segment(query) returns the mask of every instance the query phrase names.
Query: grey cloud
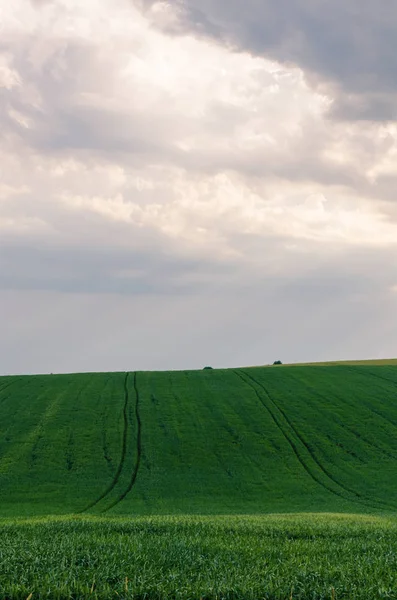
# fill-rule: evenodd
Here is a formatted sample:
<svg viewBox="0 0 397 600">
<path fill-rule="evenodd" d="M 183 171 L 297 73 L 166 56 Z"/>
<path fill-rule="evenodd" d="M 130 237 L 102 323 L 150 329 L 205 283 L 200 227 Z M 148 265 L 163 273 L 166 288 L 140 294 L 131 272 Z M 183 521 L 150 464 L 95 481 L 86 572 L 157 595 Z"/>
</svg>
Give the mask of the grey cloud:
<svg viewBox="0 0 397 600">
<path fill-rule="evenodd" d="M 8 47 L 12 48 L 12 65 L 21 76 L 23 85 L 9 89 L 0 89 L 0 110 L 2 130 L 20 138 L 25 144 L 45 154 L 87 151 L 97 154 L 141 156 L 146 160 L 149 153 L 152 160 L 159 159 L 172 160 L 179 154 L 174 145 L 181 135 L 186 136 L 195 126 L 194 121 L 181 114 L 168 114 L 165 97 L 158 112 L 154 106 L 152 113 L 132 108 L 134 106 L 109 108 L 97 105 L 101 98 L 114 98 L 109 91 L 112 87 L 115 68 L 112 58 L 100 55 L 97 46 L 78 40 L 39 40 L 37 36 L 22 35 L 15 39 L 3 40 L 0 44 L 0 51 L 6 51 Z M 10 108 L 31 122 L 29 129 L 13 118 Z M 95 98 L 90 102 L 85 99 L 90 96 Z"/>
<path fill-rule="evenodd" d="M 141 294 L 155 294 L 160 295 L 173 293 L 190 294 L 205 286 L 210 286 L 215 282 L 228 279 L 236 269 L 234 264 L 221 261 L 184 256 L 158 235 L 150 237 L 150 232 L 146 230 L 144 247 L 107 246 L 103 248 L 97 243 L 80 241 L 74 244 L 58 242 L 43 237 L 38 241 L 25 235 L 20 240 L 15 236 L 8 240 L 4 235 L 0 242 L 0 290 L 42 290 L 60 292 L 94 294 L 111 293 L 132 295 Z M 132 237 L 141 235 L 138 230 L 130 226 L 128 234 Z"/>
<path fill-rule="evenodd" d="M 223 35 L 222 28 L 215 24 L 203 10 L 199 6 L 186 4 L 184 0 L 174 0 L 170 6 L 172 10 L 176 11 L 179 17 L 177 21 L 167 25 L 165 28 L 169 33 L 178 34 L 183 33 L 187 27 L 191 30 L 193 29 L 196 34 L 210 35 L 218 37 Z M 148 12 L 154 5 L 158 4 L 158 0 L 133 0 L 133 3 L 143 12 L 150 17 Z"/>
<path fill-rule="evenodd" d="M 34 147 L 44 152 L 49 152 L 81 150 L 90 150 L 99 153 L 105 152 L 109 154 L 118 153 L 139 154 L 145 155 L 149 153 L 153 156 L 159 153 L 161 146 L 157 144 L 146 135 L 142 123 L 137 117 L 135 121 L 130 114 L 122 115 L 103 110 L 99 111 L 94 108 L 76 107 L 72 109 L 57 112 L 55 122 L 42 128 L 38 123 L 38 132 L 24 138 Z"/>
<path fill-rule="evenodd" d="M 378 122 L 391 121 L 397 121 L 397 99 L 395 93 L 389 96 L 384 95 L 377 93 L 369 93 L 361 95 L 355 93 L 354 95 L 346 93 L 341 95 L 334 101 L 330 110 L 330 116 L 335 119 L 341 121 L 355 121 L 353 120 Z"/>
<path fill-rule="evenodd" d="M 331 86 L 329 90 L 336 98 L 335 107 L 331 115 L 351 119 L 389 120 L 395 118 L 397 83 L 397 5 L 389 0 L 374 2 L 358 0 L 344 1 L 281 0 L 277 2 L 269 0 L 186 0 L 184 15 L 180 22 L 187 29 L 196 30 L 195 12 L 205 15 L 199 21 L 204 28 L 208 21 L 207 35 L 219 38 L 235 47 L 285 63 L 298 65 L 303 68 L 314 85 L 326 82 Z M 350 104 L 349 110 L 343 109 L 348 101 L 348 95 L 353 93 L 361 99 Z"/>
<path fill-rule="evenodd" d="M 198 295 L 165 294 L 159 298 L 152 294 L 65 294 L 43 291 L 0 291 L 0 301 L 6 318 L 2 332 L 0 351 L 1 372 L 38 372 L 192 368 L 200 368 L 207 364 L 217 367 L 266 364 L 278 358 L 285 362 L 394 356 L 396 352 L 397 323 L 394 317 L 396 297 L 387 290 L 396 273 L 395 263 L 387 262 L 388 251 L 380 251 L 365 255 L 359 252 L 342 252 L 314 265 L 309 255 L 294 264 L 289 273 L 279 273 L 277 277 L 258 272 L 249 274 L 232 284 L 219 286 L 215 294 L 212 288 L 202 289 Z M 276 247 L 271 255 L 277 259 Z"/>
<path fill-rule="evenodd" d="M 332 163 L 323 157 L 323 150 L 335 134 L 331 128 L 318 131 L 316 122 L 301 123 L 302 135 L 293 139 L 287 148 L 275 146 L 267 149 L 243 150 L 231 145 L 220 148 L 211 143 L 187 152 L 178 148 L 177 143 L 190 135 L 206 133 L 221 140 L 232 137 L 236 129 L 243 127 L 248 116 L 245 108 L 230 107 L 227 103 L 214 102 L 200 119 L 196 120 L 183 115 L 167 114 L 167 107 L 162 104 L 158 111 L 146 112 L 136 111 L 131 107 L 123 110 L 84 104 L 81 99 L 85 92 L 106 96 L 107 85 L 111 89 L 114 74 L 111 60 L 98 54 L 98 48 L 88 42 L 76 40 L 40 40 L 34 36 L 20 36 L 12 46 L 14 52 L 13 65 L 23 78 L 23 86 L 0 92 L 0 114 L 3 136 L 9 133 L 9 140 L 18 137 L 24 145 L 49 156 L 82 154 L 86 164 L 102 157 L 139 170 L 140 165 L 158 163 L 178 166 L 191 172 L 215 173 L 231 169 L 247 177 L 270 178 L 278 177 L 292 181 L 315 181 L 321 184 L 347 186 L 375 198 L 395 199 L 386 185 L 368 185 L 362 170 L 363 161 L 357 161 L 357 166 Z M 387 104 L 381 93 L 376 96 L 377 105 L 356 94 L 351 101 L 342 96 L 335 101 L 332 111 L 337 118 L 355 118 L 359 113 L 363 116 L 381 119 Z M 9 113 L 10 107 L 31 121 L 32 126 L 27 128 L 15 121 Z M 376 147 L 371 139 L 367 160 L 374 161 L 384 149 Z M 369 143 L 364 135 L 359 135 L 354 151 L 361 154 Z M 237 3 L 228 18 L 239 15 Z M 107 72 L 106 79 L 102 77 L 103 70 Z M 1 42 L 6 48 L 7 39 Z"/>
<path fill-rule="evenodd" d="M 205 12 L 200 9 L 193 6 L 188 8 L 185 14 L 185 18 L 189 23 L 194 25 L 196 31 L 209 33 L 214 36 L 218 36 L 222 34 L 222 29 L 209 19 Z"/>
</svg>

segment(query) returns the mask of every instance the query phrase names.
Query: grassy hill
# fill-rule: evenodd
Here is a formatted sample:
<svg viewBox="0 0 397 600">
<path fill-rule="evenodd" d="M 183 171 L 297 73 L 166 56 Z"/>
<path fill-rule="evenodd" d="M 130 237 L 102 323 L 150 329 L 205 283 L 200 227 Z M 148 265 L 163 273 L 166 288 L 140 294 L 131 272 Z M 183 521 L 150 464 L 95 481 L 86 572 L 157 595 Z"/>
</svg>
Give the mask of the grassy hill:
<svg viewBox="0 0 397 600">
<path fill-rule="evenodd" d="M 12 516 L 80 513 L 105 515 L 274 513 L 303 511 L 367 513 L 396 511 L 397 507 L 395 492 L 397 485 L 397 364 L 328 365 L 175 372 L 146 372 L 0 377 L 0 516 Z"/>
<path fill-rule="evenodd" d="M 0 600 L 89 600 L 167 600 L 287 600 L 358 600 L 396 598 L 397 580 L 396 464 L 397 456 L 397 365 L 387 361 L 382 364 L 370 363 L 292 366 L 154 373 L 141 372 L 11 377 L 0 377 Z"/>
<path fill-rule="evenodd" d="M 397 365 L 397 358 L 392 358 L 390 359 L 374 359 L 354 360 L 332 361 L 309 363 L 298 363 L 288 364 L 284 366 L 388 366 Z"/>
</svg>

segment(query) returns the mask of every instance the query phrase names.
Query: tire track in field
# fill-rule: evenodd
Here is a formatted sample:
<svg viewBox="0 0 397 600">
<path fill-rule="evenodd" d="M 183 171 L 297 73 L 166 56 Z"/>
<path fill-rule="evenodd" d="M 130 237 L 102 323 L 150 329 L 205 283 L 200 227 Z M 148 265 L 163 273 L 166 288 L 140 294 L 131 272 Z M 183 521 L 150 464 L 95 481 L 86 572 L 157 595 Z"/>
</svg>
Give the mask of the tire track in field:
<svg viewBox="0 0 397 600">
<path fill-rule="evenodd" d="M 282 409 L 278 405 L 267 390 L 265 386 L 246 373 L 247 376 L 249 377 L 263 389 L 273 404 L 278 409 L 285 419 L 285 420 L 306 449 L 313 460 L 328 479 L 332 481 L 336 485 L 349 494 L 352 494 L 356 498 L 354 501 L 366 506 L 374 508 L 379 508 L 396 510 L 396 506 L 379 499 L 368 497 L 345 485 L 338 481 L 334 476 L 317 458 L 314 453 L 299 432 L 295 427 Z M 352 500 L 350 497 L 343 496 L 347 499 Z"/>
<path fill-rule="evenodd" d="M 133 384 L 135 393 L 136 400 L 135 405 L 135 416 L 137 427 L 136 459 L 134 467 L 131 476 L 130 481 L 127 487 L 123 493 L 112 503 L 108 506 L 101 512 L 106 512 L 113 508 L 121 502 L 127 495 L 132 489 L 135 483 L 137 478 L 141 460 L 142 450 L 142 426 L 139 409 L 140 402 L 140 398 L 139 391 L 137 385 L 137 374 L 135 371 Z"/>
<path fill-rule="evenodd" d="M 350 367 L 350 371 L 360 375 L 365 379 L 372 376 L 373 377 L 393 384 L 397 387 L 397 382 L 372 373 L 360 370 L 354 370 Z M 383 413 L 376 410 L 371 405 L 365 404 L 366 408 L 371 412 L 376 415 L 380 417 L 384 420 L 389 423 L 395 428 L 397 428 L 397 423 L 388 417 Z M 382 389 L 384 388 L 379 388 Z"/>
<path fill-rule="evenodd" d="M 333 494 L 343 499 L 369 507 L 378 509 L 382 507 L 391 510 L 390 506 L 381 502 L 377 502 L 378 506 L 371 501 L 367 501 L 356 491 L 350 490 L 341 484 L 324 468 L 305 441 L 293 425 L 285 413 L 277 404 L 273 399 L 263 384 L 259 382 L 246 372 L 241 371 L 246 377 L 261 388 L 274 406 L 281 414 L 297 438 L 306 450 L 321 472 L 330 483 L 326 483 L 310 468 L 302 457 L 291 435 L 286 432 L 275 413 L 264 401 L 253 384 L 245 379 L 239 372 L 235 371 L 236 375 L 243 381 L 251 387 L 262 404 L 270 415 L 273 421 L 289 444 L 302 467 L 311 478 L 322 487 Z M 341 489 L 334 489 L 331 483 Z M 352 499 L 351 495 L 355 496 Z"/>
<path fill-rule="evenodd" d="M 314 453 L 299 432 L 292 423 L 284 411 L 278 405 L 272 397 L 264 385 L 256 380 L 251 376 L 249 374 L 245 373 L 249 378 L 262 388 L 270 400 L 283 416 L 285 420 L 306 449 L 313 460 L 326 477 L 343 490 L 349 494 L 356 496 L 354 501 L 366 506 L 374 508 L 379 508 L 381 507 L 395 510 L 396 506 L 375 498 L 370 498 L 339 482 L 317 458 Z M 352 500 L 350 497 L 342 496 L 346 499 Z"/>
<path fill-rule="evenodd" d="M 396 460 L 397 456 L 396 454 L 392 454 L 386 450 L 385 450 L 380 446 L 376 444 L 364 435 L 356 431 L 348 425 L 344 424 L 342 420 L 338 418 L 334 415 L 333 418 L 334 422 L 338 424 L 341 428 L 348 432 L 361 442 L 363 442 L 372 449 L 374 449 L 384 456 L 391 459 Z"/>
<path fill-rule="evenodd" d="M 0 388 L 0 394 L 1 394 L 7 389 L 11 386 L 19 382 L 20 380 L 20 378 L 16 379 L 15 379 L 7 384 Z M 1 401 L 2 402 L 10 396 L 5 397 L 7 398 L 2 398 L 0 399 Z"/>
<path fill-rule="evenodd" d="M 111 482 L 101 495 L 89 504 L 83 509 L 79 513 L 85 512 L 91 509 L 107 496 L 115 487 L 120 477 L 124 464 L 126 455 L 127 445 L 128 421 L 128 405 L 129 403 L 128 382 L 129 373 L 126 373 L 124 381 L 124 394 L 123 417 L 123 426 L 122 449 L 119 464 L 116 472 Z"/>
<path fill-rule="evenodd" d="M 295 443 L 289 435 L 284 430 L 278 419 L 273 412 L 267 405 L 259 394 L 256 388 L 248 381 L 237 371 L 234 372 L 242 381 L 250 386 L 263 406 L 267 411 L 271 417 L 276 426 L 280 431 L 290 446 L 294 453 L 298 461 L 309 476 L 317 483 L 323 487 L 328 491 L 344 499 L 346 499 L 345 496 L 324 484 L 308 467 L 302 458 L 299 452 Z M 251 379 L 248 375 L 244 372 L 245 375 Z"/>
<path fill-rule="evenodd" d="M 17 380 L 14 380 L 6 384 L 0 388 L 0 394 L 6 389 L 12 385 L 16 383 Z"/>
<path fill-rule="evenodd" d="M 371 413 L 379 417 L 391 425 L 392 425 L 393 428 L 397 428 L 397 423 L 388 417 L 384 414 L 373 408 L 373 406 L 367 403 L 366 403 L 362 405 Z M 354 406 L 350 401 L 350 406 Z M 347 402 L 346 399 L 345 402 Z"/>
<path fill-rule="evenodd" d="M 372 448 L 374 448 L 388 458 L 396 459 L 397 455 L 389 452 L 376 444 L 376 443 L 347 425 L 339 418 L 335 414 L 331 414 L 333 419 L 341 428 L 346 430 L 358 439 Z M 305 388 L 311 392 L 315 392 L 318 397 L 328 402 L 330 397 L 320 392 L 313 386 L 308 384 L 307 381 L 294 377 L 293 376 L 293 381 L 305 386 Z M 392 421 L 374 409 L 366 403 L 361 405 L 371 414 L 376 415 L 392 425 L 395 429 L 397 427 L 396 423 Z M 356 408 L 356 404 L 352 403 L 349 399 L 345 397 L 337 396 L 332 392 L 333 397 L 343 406 L 347 404 L 351 407 Z"/>
<path fill-rule="evenodd" d="M 371 377 L 387 382 L 395 387 L 397 387 L 397 381 L 388 378 L 378 374 L 376 374 L 371 371 L 364 370 L 358 366 L 354 369 L 351 366 L 349 369 L 350 372 L 354 372 L 356 375 L 357 373 L 361 375 L 365 378 L 367 377 Z"/>
</svg>

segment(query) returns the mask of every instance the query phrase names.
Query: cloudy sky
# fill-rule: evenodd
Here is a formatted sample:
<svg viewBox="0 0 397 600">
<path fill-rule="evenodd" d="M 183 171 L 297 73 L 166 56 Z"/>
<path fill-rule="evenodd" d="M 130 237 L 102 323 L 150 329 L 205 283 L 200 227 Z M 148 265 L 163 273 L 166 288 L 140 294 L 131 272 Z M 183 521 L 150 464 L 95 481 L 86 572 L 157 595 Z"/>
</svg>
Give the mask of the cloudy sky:
<svg viewBox="0 0 397 600">
<path fill-rule="evenodd" d="M 265 364 L 277 359 L 285 362 L 397 356 L 397 5 L 391 0 L 172 0 L 16 0 L 0 9 L 0 373 L 193 368 Z"/>
</svg>

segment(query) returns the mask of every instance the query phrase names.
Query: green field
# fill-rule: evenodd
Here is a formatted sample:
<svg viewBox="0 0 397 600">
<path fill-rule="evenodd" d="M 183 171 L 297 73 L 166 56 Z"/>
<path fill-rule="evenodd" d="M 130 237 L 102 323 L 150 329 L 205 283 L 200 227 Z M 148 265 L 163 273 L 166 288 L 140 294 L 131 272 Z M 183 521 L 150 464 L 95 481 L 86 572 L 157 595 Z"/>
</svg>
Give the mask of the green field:
<svg viewBox="0 0 397 600">
<path fill-rule="evenodd" d="M 0 523 L 2 550 L 0 554 L 0 587 L 8 598 L 26 599 L 32 592 L 34 598 L 64 599 L 69 598 L 128 599 L 203 599 L 286 600 L 293 599 L 350 599 L 365 600 L 396 598 L 397 580 L 397 522 L 393 519 L 339 515 L 285 515 L 283 516 L 188 517 L 86 518 L 64 518 Z"/>
<path fill-rule="evenodd" d="M 367 363 L 172 372 L 146 372 L 0 377 L 0 599 L 37 598 L 290 598 L 292 589 L 293 598 L 397 598 L 397 365 L 383 360 L 383 364 Z"/>
<path fill-rule="evenodd" d="M 284 366 L 350 366 L 386 366 L 397 365 L 397 359 L 393 358 L 391 359 L 378 359 L 356 360 L 332 361 L 325 362 L 307 363 L 297 363 L 286 365 Z"/>
</svg>

